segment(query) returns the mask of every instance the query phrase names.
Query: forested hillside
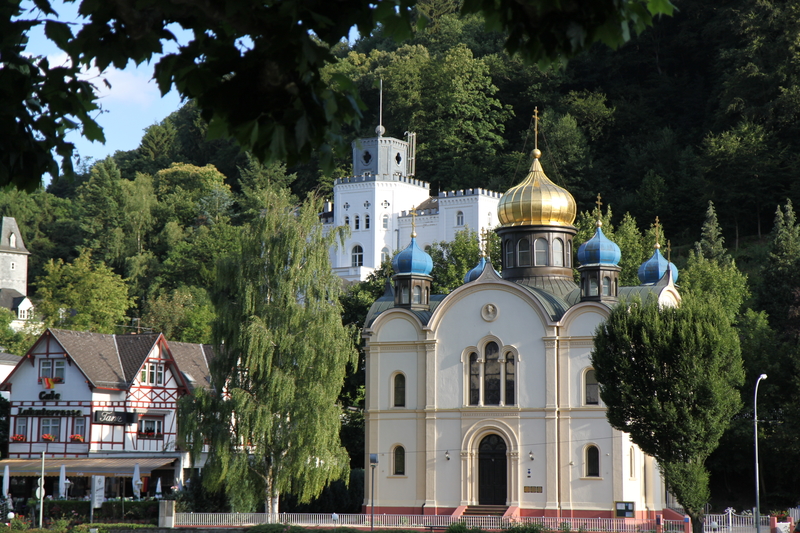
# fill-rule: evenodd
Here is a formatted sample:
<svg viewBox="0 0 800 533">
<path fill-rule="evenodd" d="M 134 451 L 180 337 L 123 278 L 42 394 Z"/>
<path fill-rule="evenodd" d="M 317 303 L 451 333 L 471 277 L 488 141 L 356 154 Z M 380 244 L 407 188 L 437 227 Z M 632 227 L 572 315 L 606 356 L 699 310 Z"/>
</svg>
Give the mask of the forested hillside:
<svg viewBox="0 0 800 533">
<path fill-rule="evenodd" d="M 582 212 L 591 211 L 598 193 L 615 214 L 603 229 L 617 225 L 620 245 L 641 257 L 652 249 L 651 226 L 657 215 L 673 246 L 673 260 L 682 270 L 682 290 L 704 291 L 725 301 L 721 306 L 737 318 L 748 377 L 742 391 L 745 406 L 712 461 L 714 503 L 750 506 L 752 481 L 752 388 L 759 373 L 770 374 L 761 389 L 762 453 L 765 507 L 798 503 L 791 465 L 800 464 L 800 429 L 795 422 L 800 411 L 800 322 L 800 226 L 788 201 L 800 199 L 800 188 L 792 177 L 800 157 L 798 32 L 800 24 L 800 2 L 678 0 L 676 12 L 615 51 L 599 45 L 560 68 L 544 71 L 505 54 L 502 35 L 485 32 L 478 17 L 457 18 L 457 2 L 442 0 L 420 3 L 432 22 L 408 41 L 397 43 L 379 33 L 333 48 L 339 62 L 326 68 L 326 78 L 342 73 L 355 83 L 367 105 L 362 130 L 345 132 L 352 139 L 373 135 L 378 122 L 379 80 L 383 80 L 384 123 L 390 136 L 418 133 L 417 177 L 431 182 L 433 191 L 476 186 L 503 191 L 523 178 L 534 142 L 532 116 L 539 107 L 542 163 L 549 177 L 572 192 Z M 315 162 L 288 169 L 280 165 L 264 167 L 226 140 L 206 141 L 206 126 L 192 102 L 144 132 L 139 148 L 87 164 L 75 182 L 59 181 L 30 195 L 10 189 L 0 194 L 0 215 L 16 217 L 30 253 L 31 292 L 44 318 L 63 326 L 108 331 L 143 327 L 163 331 L 171 341 L 210 342 L 216 260 L 226 254 L 243 225 L 260 215 L 264 190 L 276 186 L 288 186 L 299 199 L 309 193 L 329 197 L 334 178 L 350 174 L 350 152 L 334 154 L 337 169 L 323 174 Z M 356 323 L 384 286 L 379 276 L 345 294 L 346 323 Z M 346 402 L 357 403 L 363 376 L 356 370 L 347 385 Z M 448 247 L 439 246 L 441 263 L 474 265 L 471 256 L 460 263 L 447 259 Z M 76 309 L 77 315 L 56 320 L 60 306 Z M 477 246 L 463 245 L 453 253 L 477 255 Z M 713 200 L 719 225 L 706 209 Z M 588 234 L 594 216 L 581 218 Z M 743 286 L 739 267 L 750 276 Z M 458 280 L 461 274 L 447 271 L 448 279 Z M 638 258 L 625 268 L 634 272 Z M 350 450 L 355 462 L 364 456 Z"/>
</svg>

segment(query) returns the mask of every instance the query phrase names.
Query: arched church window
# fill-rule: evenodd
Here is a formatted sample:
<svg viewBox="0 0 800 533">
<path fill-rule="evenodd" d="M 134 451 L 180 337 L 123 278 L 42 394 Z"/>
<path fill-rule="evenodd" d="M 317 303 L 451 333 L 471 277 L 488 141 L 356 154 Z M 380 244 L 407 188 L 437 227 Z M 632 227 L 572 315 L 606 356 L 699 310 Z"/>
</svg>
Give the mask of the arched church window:
<svg viewBox="0 0 800 533">
<path fill-rule="evenodd" d="M 350 225 L 350 221 L 349 216 L 345 216 L 344 219 L 344 225 L 348 226 Z"/>
<path fill-rule="evenodd" d="M 499 348 L 496 342 L 489 342 L 484 349 L 485 354 L 484 373 L 484 405 L 500 405 L 501 373 L 501 366 L 499 360 Z"/>
<path fill-rule="evenodd" d="M 599 396 L 598 383 L 595 376 L 595 372 L 592 368 L 585 372 L 584 382 L 585 380 L 585 401 L 586 405 L 599 405 Z"/>
<path fill-rule="evenodd" d="M 429 304 L 429 288 L 426 287 L 424 291 L 424 295 L 423 304 Z"/>
<path fill-rule="evenodd" d="M 406 284 L 404 284 L 401 289 L 401 304 L 408 304 L 409 302 L 409 286 Z"/>
<path fill-rule="evenodd" d="M 9 246 L 13 248 L 16 248 L 16 235 L 12 233 L 11 233 L 9 237 Z"/>
<path fill-rule="evenodd" d="M 405 475 L 405 449 L 401 446 L 395 446 L 393 454 L 393 475 Z"/>
<path fill-rule="evenodd" d="M 363 249 L 360 245 L 356 245 L 352 248 L 351 255 L 351 267 L 359 267 L 363 266 Z"/>
<path fill-rule="evenodd" d="M 456 225 L 459 226 L 463 226 L 464 224 L 464 215 L 462 211 L 458 211 L 456 214 Z"/>
<path fill-rule="evenodd" d="M 585 473 L 586 477 L 600 477 L 599 458 L 599 450 L 595 445 L 591 445 L 586 448 L 585 453 L 586 456 L 585 461 Z"/>
<path fill-rule="evenodd" d="M 389 216 L 388 214 L 384 214 L 382 218 L 382 228 L 385 229 L 389 229 Z"/>
<path fill-rule="evenodd" d="M 364 219 L 364 225 L 365 229 L 370 229 L 370 216 L 369 214 L 365 214 Z"/>
<path fill-rule="evenodd" d="M 559 267 L 564 266 L 564 254 L 563 241 L 557 238 L 553 242 L 553 265 Z"/>
<path fill-rule="evenodd" d="M 548 266 L 548 255 L 547 242 L 544 238 L 540 238 L 535 240 L 534 246 L 535 252 L 535 266 Z"/>
<path fill-rule="evenodd" d="M 635 450 L 633 446 L 631 446 L 629 452 L 629 462 L 630 478 L 634 478 L 636 477 L 635 462 Z"/>
<path fill-rule="evenodd" d="M 389 249 L 384 247 L 381 251 L 381 263 L 385 263 L 386 262 L 390 259 L 390 254 Z"/>
<path fill-rule="evenodd" d="M 479 405 L 480 401 L 480 364 L 478 361 L 478 353 L 472 352 L 469 357 L 469 405 Z"/>
<path fill-rule="evenodd" d="M 354 228 L 355 230 L 359 230 L 360 228 L 360 219 L 358 215 L 355 215 L 354 218 Z"/>
<path fill-rule="evenodd" d="M 503 406 L 516 404 L 516 366 L 518 354 L 510 347 L 501 348 L 502 344 L 488 339 L 483 345 L 482 352 L 474 349 L 468 352 L 470 356 L 464 358 L 465 376 L 465 389 L 468 393 L 466 404 L 472 406 Z"/>
<path fill-rule="evenodd" d="M 405 376 L 401 373 L 395 374 L 393 386 L 394 390 L 393 407 L 405 407 L 406 403 L 406 381 Z"/>
<path fill-rule="evenodd" d="M 611 285 L 611 281 L 610 277 L 606 276 L 603 279 L 603 296 L 611 296 L 612 294 L 611 289 L 612 289 Z"/>
<path fill-rule="evenodd" d="M 505 241 L 505 257 L 504 268 L 510 268 L 514 266 L 514 260 L 513 262 L 514 254 L 514 249 L 513 242 L 509 239 Z"/>
<path fill-rule="evenodd" d="M 422 303 L 421 300 L 422 290 L 420 286 L 419 285 L 415 285 L 412 290 L 412 304 L 418 304 Z"/>
<path fill-rule="evenodd" d="M 530 266 L 531 264 L 530 242 L 527 238 L 523 238 L 518 241 L 517 248 L 517 265 L 521 267 Z"/>
<path fill-rule="evenodd" d="M 513 354 L 509 352 L 510 353 L 506 353 L 505 372 L 505 405 L 515 405 L 515 359 Z"/>
<path fill-rule="evenodd" d="M 566 267 L 571 267 L 572 263 L 572 242 L 568 240 L 567 243 L 566 257 L 565 258 Z"/>
</svg>

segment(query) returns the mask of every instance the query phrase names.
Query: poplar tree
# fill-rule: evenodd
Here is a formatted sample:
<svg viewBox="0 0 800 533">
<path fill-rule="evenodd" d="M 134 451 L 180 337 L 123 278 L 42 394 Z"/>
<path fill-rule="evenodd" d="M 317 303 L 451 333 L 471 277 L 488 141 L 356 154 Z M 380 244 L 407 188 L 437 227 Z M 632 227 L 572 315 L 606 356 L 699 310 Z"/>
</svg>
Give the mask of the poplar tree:
<svg viewBox="0 0 800 533">
<path fill-rule="evenodd" d="M 216 354 L 211 364 L 212 390 L 200 390 L 180 403 L 181 437 L 191 448 L 195 458 L 207 443 L 208 455 L 203 472 L 203 482 L 209 490 L 225 489 L 235 511 L 250 511 L 264 501 L 268 512 L 277 513 L 279 494 L 291 493 L 302 503 L 312 500 L 329 482 L 347 477 L 350 457 L 340 443 L 341 409 L 336 400 L 344 381 L 346 364 L 358 362 L 351 335 L 342 324 L 339 297 L 342 283 L 332 271 L 327 252 L 341 236 L 340 230 L 325 234 L 317 216 L 321 206 L 312 198 L 295 208 L 285 190 L 267 190 L 263 196 L 264 215 L 245 228 L 232 253 L 218 263 L 216 284 L 211 295 L 217 314 L 212 331 Z"/>
<path fill-rule="evenodd" d="M 614 428 L 627 433 L 642 450 L 656 459 L 670 489 L 692 520 L 694 533 L 703 533 L 704 506 L 709 498 L 709 477 L 704 463 L 742 404 L 737 387 L 743 383 L 744 376 L 738 336 L 726 313 L 718 313 L 714 304 L 687 295 L 679 307 L 660 308 L 654 297 L 644 302 L 637 299 L 621 303 L 613 309 L 608 319 L 597 328 L 591 357 L 609 422 Z"/>
</svg>

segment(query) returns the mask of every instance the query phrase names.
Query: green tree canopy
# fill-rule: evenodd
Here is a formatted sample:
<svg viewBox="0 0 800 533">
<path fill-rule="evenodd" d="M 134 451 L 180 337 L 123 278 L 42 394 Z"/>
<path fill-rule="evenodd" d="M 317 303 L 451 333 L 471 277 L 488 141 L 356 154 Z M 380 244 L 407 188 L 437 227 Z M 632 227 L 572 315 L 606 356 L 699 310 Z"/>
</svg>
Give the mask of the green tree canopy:
<svg viewBox="0 0 800 533">
<path fill-rule="evenodd" d="M 94 263 L 88 251 L 84 251 L 71 263 L 51 260 L 45 267 L 45 275 L 36 281 L 37 295 L 40 301 L 36 309 L 37 313 L 43 320 L 46 326 L 66 327 L 80 331 L 90 331 L 102 333 L 114 333 L 116 327 L 122 325 L 125 320 L 126 312 L 135 304 L 128 294 L 128 288 L 124 280 L 102 262 Z"/>
<path fill-rule="evenodd" d="M 656 299 L 623 301 L 613 309 L 608 319 L 597 328 L 591 357 L 609 422 L 616 429 L 626 432 L 643 451 L 656 459 L 670 488 L 693 521 L 693 532 L 703 532 L 704 506 L 709 499 L 708 476 L 704 464 L 741 404 L 737 387 L 742 384 L 744 376 L 738 336 L 726 314 L 720 314 L 715 303 L 686 296 L 679 307 L 660 308 Z"/>
<path fill-rule="evenodd" d="M 276 512 L 280 493 L 294 494 L 303 503 L 318 495 L 329 482 L 347 476 L 350 458 L 340 442 L 341 408 L 336 402 L 343 385 L 347 363 L 358 363 L 351 335 L 342 324 L 342 309 L 338 299 L 342 284 L 331 268 L 327 250 L 341 237 L 337 230 L 326 235 L 318 219 L 320 204 L 311 198 L 296 208 L 287 191 L 273 190 L 265 196 L 264 215 L 246 227 L 234 251 L 219 263 L 212 299 L 217 313 L 212 332 L 217 354 L 211 366 L 214 391 L 201 390 L 180 402 L 181 433 L 196 455 L 207 441 L 210 445 L 203 478 L 210 488 L 226 487 L 235 511 L 250 511 L 265 501 L 268 512 Z"/>
</svg>

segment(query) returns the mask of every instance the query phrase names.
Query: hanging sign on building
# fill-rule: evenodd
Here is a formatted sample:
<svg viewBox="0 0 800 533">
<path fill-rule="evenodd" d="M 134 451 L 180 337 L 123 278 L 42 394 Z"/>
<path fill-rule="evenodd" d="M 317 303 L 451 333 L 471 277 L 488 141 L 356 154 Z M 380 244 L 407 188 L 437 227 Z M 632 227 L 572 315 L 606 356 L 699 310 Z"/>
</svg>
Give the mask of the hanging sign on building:
<svg viewBox="0 0 800 533">
<path fill-rule="evenodd" d="M 111 411 L 94 411 L 94 422 L 98 424 L 115 425 L 125 425 L 134 421 L 134 414 L 132 413 Z"/>
</svg>

